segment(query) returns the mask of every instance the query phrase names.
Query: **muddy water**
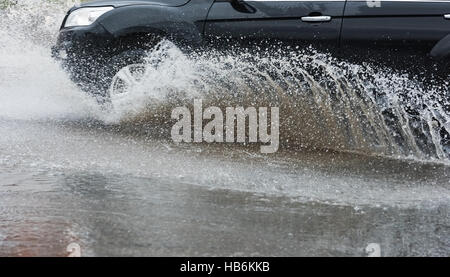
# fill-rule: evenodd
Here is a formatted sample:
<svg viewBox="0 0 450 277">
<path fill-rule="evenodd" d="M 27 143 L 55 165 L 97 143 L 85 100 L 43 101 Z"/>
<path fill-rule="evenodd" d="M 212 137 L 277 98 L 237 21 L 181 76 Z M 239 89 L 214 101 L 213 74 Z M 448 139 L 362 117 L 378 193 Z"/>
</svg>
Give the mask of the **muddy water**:
<svg viewBox="0 0 450 277">
<path fill-rule="evenodd" d="M 223 53 L 197 53 L 188 57 L 167 41 L 158 50 L 149 53 L 146 78 L 125 103 L 111 112 L 102 111 L 95 100 L 78 89 L 50 56 L 50 47 L 67 5 L 23 0 L 18 7 L 0 13 L 0 95 L 0 256 L 64 256 L 71 241 L 80 244 L 83 256 L 157 255 L 183 255 L 364 256 L 367 244 L 378 243 L 384 256 L 448 256 L 450 252 L 450 182 L 449 143 L 445 136 L 449 129 L 448 90 L 444 84 L 426 87 L 418 80 L 384 69 L 343 63 L 311 49 L 292 51 L 277 50 L 250 57 L 246 52 L 234 55 Z M 180 103 L 191 103 L 194 98 L 203 98 L 205 105 L 228 106 L 279 106 L 281 110 L 281 131 L 282 149 L 274 155 L 261 155 L 256 147 L 239 145 L 173 144 L 168 135 L 170 110 Z"/>
</svg>

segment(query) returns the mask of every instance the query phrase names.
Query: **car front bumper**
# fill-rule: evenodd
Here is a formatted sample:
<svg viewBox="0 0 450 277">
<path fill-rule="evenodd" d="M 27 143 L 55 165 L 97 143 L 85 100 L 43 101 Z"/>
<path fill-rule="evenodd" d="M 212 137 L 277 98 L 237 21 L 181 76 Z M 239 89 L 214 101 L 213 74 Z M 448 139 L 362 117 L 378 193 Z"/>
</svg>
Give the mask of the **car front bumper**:
<svg viewBox="0 0 450 277">
<path fill-rule="evenodd" d="M 78 58 L 88 58 L 86 57 L 94 58 L 101 53 L 103 57 L 107 52 L 107 47 L 114 38 L 102 25 L 95 23 L 89 26 L 64 28 L 60 30 L 57 40 L 56 45 L 52 47 L 52 56 L 57 59 Z"/>
<path fill-rule="evenodd" d="M 112 43 L 114 38 L 104 27 L 95 23 L 89 26 L 83 27 L 62 28 L 59 33 L 56 44 L 51 49 L 52 57 L 59 62 L 65 71 L 67 71 L 72 81 L 79 85 L 83 90 L 92 91 L 91 87 L 95 87 L 95 83 L 101 78 L 100 73 L 109 60 L 114 54 Z"/>
</svg>

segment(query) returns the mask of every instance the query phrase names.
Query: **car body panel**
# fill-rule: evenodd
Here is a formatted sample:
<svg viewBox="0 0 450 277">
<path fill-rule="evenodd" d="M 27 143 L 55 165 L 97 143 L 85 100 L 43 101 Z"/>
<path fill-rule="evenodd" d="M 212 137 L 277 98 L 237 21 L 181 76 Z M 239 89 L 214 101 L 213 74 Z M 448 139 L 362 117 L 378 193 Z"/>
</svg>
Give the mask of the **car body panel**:
<svg viewBox="0 0 450 277">
<path fill-rule="evenodd" d="M 241 12 L 232 6 L 230 2 L 220 2 L 216 1 L 212 7 L 205 24 L 205 35 L 209 37 L 224 37 L 233 39 L 254 41 L 256 40 L 275 39 L 296 44 L 310 44 L 314 42 L 335 48 L 338 46 L 342 17 L 344 11 L 345 1 L 274 1 L 249 0 L 244 2 L 252 7 L 256 12 L 250 13 Z M 302 18 L 310 15 L 323 16 L 330 16 L 331 20 L 327 22 L 303 22 Z"/>
<path fill-rule="evenodd" d="M 432 70 L 437 73 L 445 69 L 446 61 L 431 60 L 432 57 L 445 56 L 442 52 L 444 48 L 440 48 L 436 55 L 431 55 L 432 49 L 444 38 L 450 34 L 450 20 L 445 20 L 444 15 L 450 13 L 450 1 L 398 0 L 380 1 L 376 3 L 362 0 L 348 0 L 346 5 L 341 36 L 340 51 L 341 56 L 353 62 L 366 61 L 377 65 L 391 67 L 409 72 L 429 74 Z"/>
<path fill-rule="evenodd" d="M 203 22 L 208 10 L 207 5 L 202 5 L 204 8 L 199 7 L 194 9 L 183 9 L 172 7 L 138 5 L 134 5 L 116 9 L 110 12 L 100 19 L 98 24 L 100 24 L 110 33 L 117 37 L 138 32 L 145 32 L 157 34 L 161 34 L 168 38 L 177 42 L 181 42 L 188 44 L 196 45 L 202 43 Z"/>
<path fill-rule="evenodd" d="M 379 7 L 370 7 L 366 1 L 348 0 L 345 11 L 341 39 L 341 47 L 347 47 L 360 46 L 376 50 L 384 48 L 391 49 L 397 49 L 404 52 L 421 52 L 424 54 L 430 53 L 432 49 L 439 41 L 450 33 L 450 21 L 444 18 L 444 14 L 450 14 L 450 1 L 380 1 Z"/>
</svg>

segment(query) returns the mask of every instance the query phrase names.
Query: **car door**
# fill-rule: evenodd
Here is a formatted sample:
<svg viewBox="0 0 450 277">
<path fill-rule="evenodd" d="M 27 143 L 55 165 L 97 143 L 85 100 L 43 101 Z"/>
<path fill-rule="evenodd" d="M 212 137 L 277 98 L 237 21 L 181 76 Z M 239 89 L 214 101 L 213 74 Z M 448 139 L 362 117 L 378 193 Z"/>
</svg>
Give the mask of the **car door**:
<svg viewBox="0 0 450 277">
<path fill-rule="evenodd" d="M 394 66 L 409 67 L 423 62 L 436 44 L 450 33 L 450 1 L 442 0 L 429 1 L 421 0 L 391 0 L 387 1 L 357 0 L 348 0 L 345 9 L 341 39 L 341 45 L 346 56 L 353 54 L 363 60 L 371 59 L 378 62 L 383 61 Z"/>
<path fill-rule="evenodd" d="M 345 4 L 345 0 L 341 1 L 337 0 L 326 0 L 322 1 L 312 0 L 231 0 L 216 0 L 210 10 L 205 25 L 205 34 L 209 39 L 222 38 L 233 39 L 240 42 L 249 43 L 274 40 L 287 42 L 299 45 L 311 45 L 319 47 L 325 47 L 330 50 L 336 49 L 338 45 L 343 13 Z"/>
</svg>

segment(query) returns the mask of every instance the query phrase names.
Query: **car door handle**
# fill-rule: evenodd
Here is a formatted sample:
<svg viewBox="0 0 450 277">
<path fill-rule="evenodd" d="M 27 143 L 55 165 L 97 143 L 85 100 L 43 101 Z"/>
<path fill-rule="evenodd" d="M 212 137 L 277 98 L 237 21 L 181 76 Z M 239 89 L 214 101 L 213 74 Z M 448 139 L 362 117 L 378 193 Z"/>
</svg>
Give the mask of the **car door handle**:
<svg viewBox="0 0 450 277">
<path fill-rule="evenodd" d="M 301 17 L 301 20 L 304 22 L 327 22 L 331 21 L 331 16 L 304 16 L 306 17 Z"/>
<path fill-rule="evenodd" d="M 445 19 L 450 20 L 450 14 L 445 14 L 444 17 Z"/>
</svg>

